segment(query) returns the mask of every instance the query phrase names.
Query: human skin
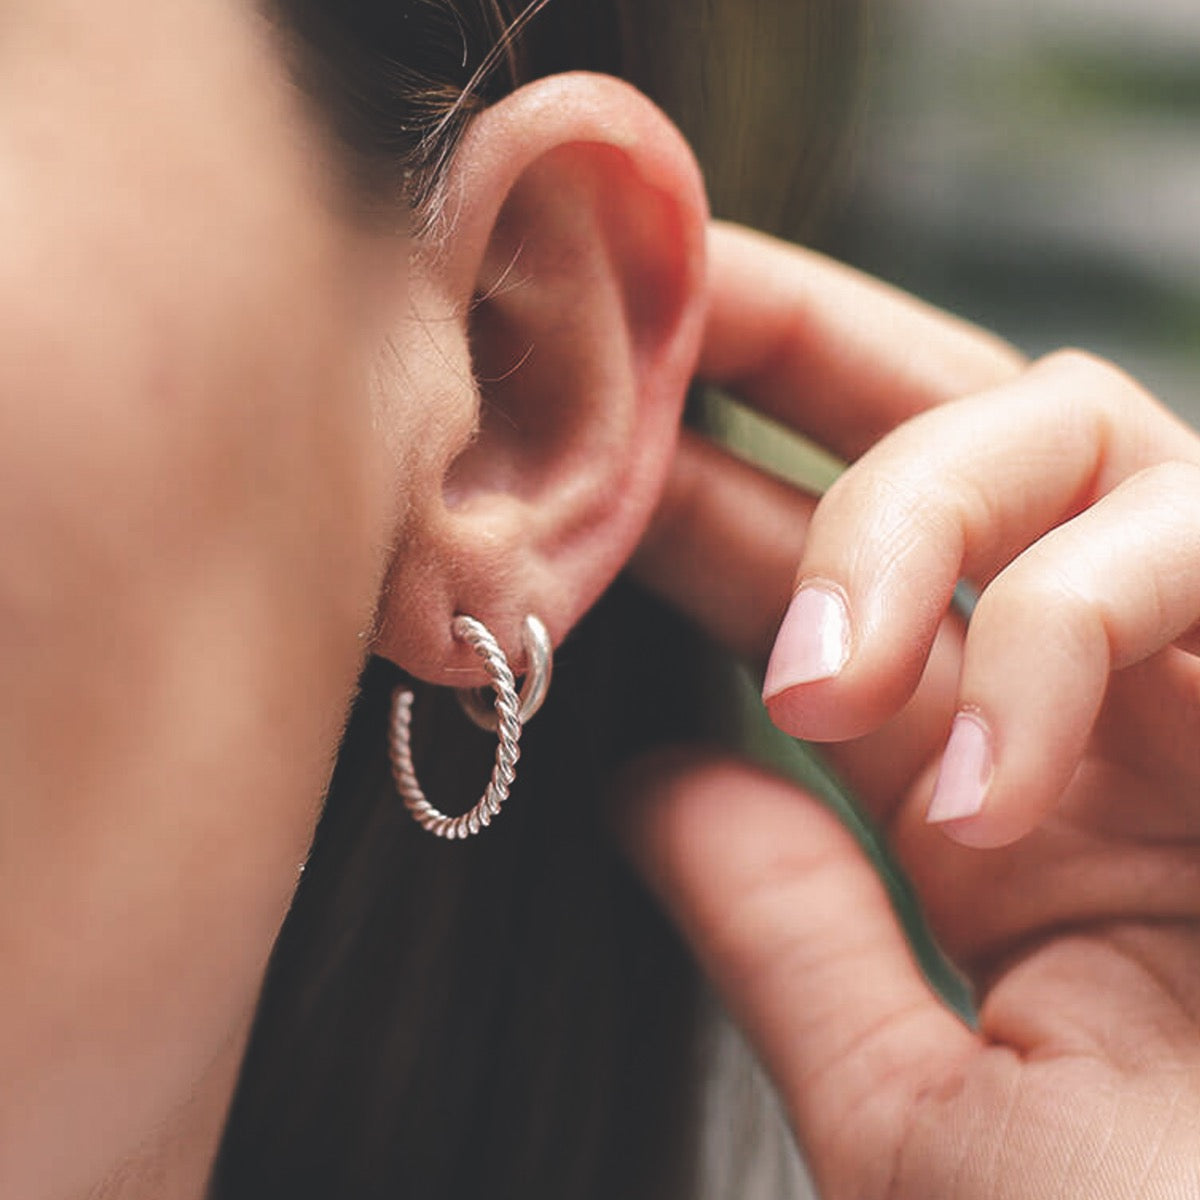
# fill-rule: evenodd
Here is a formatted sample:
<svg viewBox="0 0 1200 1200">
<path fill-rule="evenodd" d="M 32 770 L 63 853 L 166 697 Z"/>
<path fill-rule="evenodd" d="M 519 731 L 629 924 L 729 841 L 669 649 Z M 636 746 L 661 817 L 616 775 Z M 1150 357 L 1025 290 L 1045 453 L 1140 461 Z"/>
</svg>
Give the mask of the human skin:
<svg viewBox="0 0 1200 1200">
<path fill-rule="evenodd" d="M 157 1138 L 192 1172 L 219 1125 L 267 954 L 302 863 L 356 667 L 346 650 L 369 625 L 380 568 L 378 545 L 339 536 L 359 521 L 379 527 L 390 507 L 380 460 L 366 437 L 364 299 L 369 277 L 359 235 L 327 215 L 335 194 L 298 130 L 296 107 L 257 32 L 233 4 L 37 3 L 7 5 L 0 48 L 0 226 L 7 231 L 0 270 L 0 530 L 0 654 L 6 681 L 0 723 L 0 1193 L 13 1196 L 85 1196 Z"/>
<path fill-rule="evenodd" d="M 520 622 L 536 611 L 559 639 L 630 554 L 665 474 L 701 326 L 705 206 L 697 170 L 681 138 L 648 102 L 616 81 L 568 76 L 524 89 L 475 122 L 446 185 L 450 231 L 418 245 L 405 235 L 406 213 L 366 225 L 323 128 L 291 81 L 266 25 L 248 0 L 23 0 L 5 7 L 0 50 L 0 391 L 0 654 L 5 682 L 0 711 L 0 1195 L 34 1199 L 199 1197 L 217 1144 L 267 959 L 304 861 L 358 674 L 370 648 L 435 683 L 484 684 L 477 660 L 449 634 L 453 613 L 467 610 L 494 629 L 519 666 Z M 529 436 L 479 426 L 480 373 L 492 411 L 528 417 Z M 528 275 L 522 288 L 493 287 L 514 263 Z M 506 388 L 531 343 L 539 350 Z"/>
<path fill-rule="evenodd" d="M 483 618 L 515 657 L 523 615 L 538 612 L 559 640 L 632 552 L 672 461 L 679 405 L 705 335 L 700 367 L 853 454 L 932 404 L 1017 377 L 1053 423 L 1081 407 L 1077 369 L 1031 373 L 994 341 L 768 243 L 735 243 L 718 230 L 712 306 L 704 332 L 704 201 L 693 162 L 660 113 L 616 82 L 573 76 L 528 87 L 475 120 L 448 181 L 443 238 L 416 246 L 398 231 L 357 225 L 334 158 L 250 5 L 239 0 L 22 0 L 6 7 L 0 50 L 0 227 L 12 231 L 0 262 L 0 656 L 6 679 L 0 712 L 0 1195 L 49 1200 L 201 1196 L 267 958 L 304 858 L 358 670 L 369 648 L 435 683 L 482 683 L 476 663 L 448 632 L 456 610 Z M 1186 831 L 1195 780 L 1191 659 L 1151 654 L 1123 671 L 1092 739 L 1115 767 L 1095 793 L 1075 784 L 1048 830 L 997 854 L 958 850 L 920 817 L 955 700 L 961 632 L 946 624 L 926 689 L 894 719 L 918 660 L 894 650 L 930 635 L 958 563 L 935 547 L 889 598 L 898 631 L 875 643 L 861 624 L 843 675 L 771 697 L 778 720 L 797 731 L 850 736 L 838 762 L 886 818 L 953 952 L 989 982 L 985 1047 L 938 1008 L 915 976 L 877 885 L 840 831 L 777 781 L 693 755 L 649 787 L 642 856 L 772 1066 L 830 1195 L 878 1195 L 854 1170 L 894 1168 L 895 1196 L 973 1195 L 999 1179 L 1023 1197 L 1073 1186 L 1110 1102 L 1115 1182 L 1161 1196 L 1182 1165 L 1171 1139 L 1194 1110 L 1194 868 Z M 809 504 L 687 440 L 639 568 L 744 652 L 764 659 L 801 553 L 865 611 L 837 544 L 858 545 L 879 460 L 863 459 L 821 539 Z M 1195 441 L 1106 368 L 1086 377 L 1112 391 L 1111 444 L 1182 462 L 1169 495 L 1186 494 Z M 983 820 L 954 834 L 989 843 L 1026 831 L 1058 798 L 1057 788 L 1009 788 L 1000 758 Z M 888 451 L 920 464 L 955 431 L 927 424 Z M 1044 1102 L 1025 1126 L 1004 1122 L 1006 1072 Z M 986 688 L 1011 676 L 985 653 L 976 702 L 997 722 L 1014 710 Z M 1170 557 L 1161 600 L 1191 595 L 1189 558 Z M 1037 443 L 1019 422 L 996 447 L 1013 470 Z M 1075 1122 L 1076 1159 L 1054 1159 L 1056 1121 Z M 1064 928 L 1014 970 L 1001 952 Z M 1052 781 L 1070 760 L 1034 744 Z M 743 592 L 710 587 L 713 561 Z M 1107 524 L 1088 535 L 1095 556 L 1111 541 Z M 1160 499 L 1134 496 L 1134 514 L 1160 512 Z M 1164 1136 L 1157 1157 L 1143 1152 L 1150 1124 Z M 1138 624 L 1173 638 L 1177 617 Z"/>
<path fill-rule="evenodd" d="M 803 790 L 730 757 L 684 749 L 641 763 L 626 781 L 622 823 L 635 855 L 774 1076 L 825 1200 L 1180 1198 L 1200 1195 L 1200 855 L 1196 846 L 1200 712 L 1200 439 L 1112 366 L 1073 351 L 1030 365 L 993 339 L 830 262 L 726 226 L 712 237 L 712 305 L 700 372 L 856 461 L 819 504 L 695 439 L 682 443 L 667 495 L 635 564 L 640 577 L 749 660 L 767 663 L 767 708 L 784 731 L 818 740 L 887 835 L 943 944 L 978 990 L 979 1027 L 970 1030 L 938 1002 L 916 968 L 884 889 L 848 832 Z M 774 640 L 790 595 L 815 581 L 840 596 L 851 625 L 848 654 L 821 656 L 808 602 L 790 632 Z M 965 712 L 991 745 L 986 781 L 954 767 L 933 797 L 954 714 Z M 946 607 L 960 575 L 984 588 L 968 630 Z"/>
</svg>

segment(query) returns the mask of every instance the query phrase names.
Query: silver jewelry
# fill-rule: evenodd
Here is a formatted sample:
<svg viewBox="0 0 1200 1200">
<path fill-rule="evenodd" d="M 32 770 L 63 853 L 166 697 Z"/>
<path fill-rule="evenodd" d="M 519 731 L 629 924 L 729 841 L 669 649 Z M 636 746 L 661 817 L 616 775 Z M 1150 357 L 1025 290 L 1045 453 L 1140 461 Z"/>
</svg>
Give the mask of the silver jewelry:
<svg viewBox="0 0 1200 1200">
<path fill-rule="evenodd" d="M 480 727 L 496 732 L 499 740 L 492 776 L 482 798 L 471 811 L 455 819 L 442 813 L 429 802 L 419 784 L 412 761 L 411 732 L 413 692 L 403 685 L 395 688 L 392 701 L 389 746 L 394 784 L 408 811 L 426 831 L 447 839 L 462 839 L 480 833 L 498 813 L 514 781 L 522 726 L 541 706 L 548 691 L 552 667 L 552 649 L 548 633 L 540 620 L 531 615 L 526 618 L 522 636 L 527 660 L 526 680 L 519 696 L 508 660 L 491 632 L 477 619 L 461 614 L 452 621 L 453 636 L 467 643 L 481 657 L 495 693 L 494 708 L 489 711 L 476 691 L 463 689 L 456 693 L 464 712 Z"/>
</svg>

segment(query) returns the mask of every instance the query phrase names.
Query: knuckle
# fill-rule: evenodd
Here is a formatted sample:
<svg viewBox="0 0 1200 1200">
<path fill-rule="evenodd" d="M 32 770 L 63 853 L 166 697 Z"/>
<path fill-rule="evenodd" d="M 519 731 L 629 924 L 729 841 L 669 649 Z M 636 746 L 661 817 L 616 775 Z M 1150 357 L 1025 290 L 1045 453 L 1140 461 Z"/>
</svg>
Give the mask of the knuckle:
<svg viewBox="0 0 1200 1200">
<path fill-rule="evenodd" d="M 1033 369 L 1061 373 L 1070 377 L 1075 387 L 1095 400 L 1121 408 L 1134 404 L 1146 404 L 1150 399 L 1149 394 L 1132 376 L 1112 362 L 1090 351 L 1073 347 L 1068 347 L 1051 352 L 1036 362 Z"/>
<path fill-rule="evenodd" d="M 826 521 L 830 512 L 836 512 L 840 518 L 848 517 L 857 534 L 853 545 L 857 553 L 869 548 L 878 554 L 877 570 L 885 577 L 895 564 L 905 561 L 912 552 L 922 546 L 942 546 L 948 555 L 960 555 L 962 540 L 962 498 L 947 479 L 933 479 L 906 463 L 890 462 L 841 478 L 822 504 Z M 839 528 L 848 527 L 839 521 Z"/>
<path fill-rule="evenodd" d="M 972 624 L 989 623 L 1009 631 L 1011 636 L 1019 637 L 1027 630 L 1040 641 L 1064 648 L 1073 647 L 1084 653 L 1111 653 L 1104 610 L 1095 597 L 1082 590 L 1068 572 L 1047 561 L 1026 558 L 1019 560 L 1001 573 L 981 595 L 972 618 Z"/>
<path fill-rule="evenodd" d="M 1121 484 L 1120 492 L 1129 498 L 1128 503 L 1146 545 L 1157 544 L 1163 551 L 1177 557 L 1176 552 L 1190 548 L 1186 555 L 1186 562 L 1197 562 L 1197 537 L 1200 532 L 1200 462 L 1178 459 L 1167 459 L 1143 468 Z"/>
<path fill-rule="evenodd" d="M 1193 496 L 1200 492 L 1200 463 L 1181 459 L 1165 460 L 1145 469 L 1142 475 L 1150 481 L 1170 499 Z"/>
<path fill-rule="evenodd" d="M 1041 358 L 1034 364 L 1034 368 L 1049 369 L 1066 372 L 1088 378 L 1101 378 L 1106 379 L 1121 374 L 1120 370 L 1112 363 L 1091 351 L 1075 347 L 1064 347 L 1051 352 Z"/>
</svg>

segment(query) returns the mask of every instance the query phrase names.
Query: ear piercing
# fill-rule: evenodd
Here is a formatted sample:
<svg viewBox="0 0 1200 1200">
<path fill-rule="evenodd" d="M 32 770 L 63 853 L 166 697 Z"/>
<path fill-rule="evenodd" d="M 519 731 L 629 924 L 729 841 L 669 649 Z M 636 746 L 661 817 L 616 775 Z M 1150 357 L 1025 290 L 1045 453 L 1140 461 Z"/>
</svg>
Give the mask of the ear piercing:
<svg viewBox="0 0 1200 1200">
<path fill-rule="evenodd" d="M 483 796 L 472 810 L 457 818 L 446 816 L 429 802 L 419 784 L 412 759 L 411 734 L 413 691 L 402 685 L 395 689 L 392 700 L 389 745 L 395 787 L 412 817 L 428 832 L 446 839 L 463 839 L 480 833 L 500 811 L 514 780 L 522 726 L 541 707 L 548 691 L 552 669 L 552 647 L 546 628 L 536 616 L 527 616 L 522 636 L 528 666 L 525 682 L 518 696 L 511 666 L 494 636 L 479 620 L 461 614 L 452 621 L 453 636 L 467 643 L 482 660 L 496 697 L 490 707 L 475 690 L 460 690 L 455 693 L 466 715 L 481 728 L 498 734 L 498 744 L 493 772 Z"/>
</svg>

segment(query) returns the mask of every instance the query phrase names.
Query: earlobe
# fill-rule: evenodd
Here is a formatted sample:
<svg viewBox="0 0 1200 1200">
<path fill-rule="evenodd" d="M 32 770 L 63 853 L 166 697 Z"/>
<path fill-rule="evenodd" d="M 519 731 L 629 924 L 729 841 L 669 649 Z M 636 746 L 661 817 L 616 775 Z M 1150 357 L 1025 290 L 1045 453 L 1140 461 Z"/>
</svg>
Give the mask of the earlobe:
<svg viewBox="0 0 1200 1200">
<path fill-rule="evenodd" d="M 411 347 L 425 375 L 422 392 L 445 397 L 453 415 L 436 423 L 443 436 L 440 453 L 422 456 L 427 467 L 392 565 L 377 649 L 412 673 L 435 682 L 462 682 L 478 673 L 469 652 L 450 637 L 451 620 L 460 611 L 482 619 L 519 658 L 520 630 L 526 613 L 537 613 L 558 642 L 619 571 L 639 538 L 665 477 L 698 344 L 704 305 L 704 234 L 707 212 L 698 168 L 668 119 L 637 92 L 608 77 L 571 74 L 531 84 L 478 117 L 457 156 L 445 193 L 449 226 L 417 261 L 417 285 L 440 297 L 451 319 L 411 327 L 396 346 L 401 355 L 407 339 L 437 337 L 438 354 Z"/>
</svg>

